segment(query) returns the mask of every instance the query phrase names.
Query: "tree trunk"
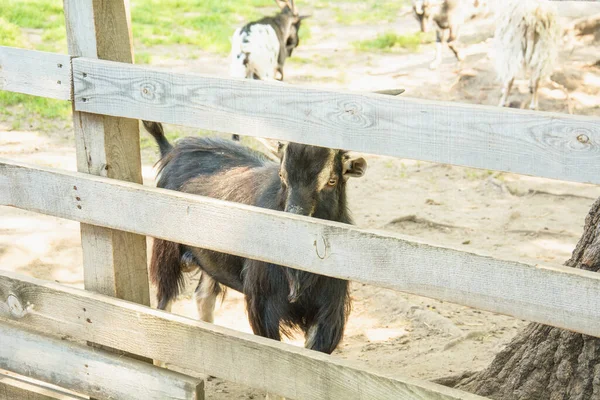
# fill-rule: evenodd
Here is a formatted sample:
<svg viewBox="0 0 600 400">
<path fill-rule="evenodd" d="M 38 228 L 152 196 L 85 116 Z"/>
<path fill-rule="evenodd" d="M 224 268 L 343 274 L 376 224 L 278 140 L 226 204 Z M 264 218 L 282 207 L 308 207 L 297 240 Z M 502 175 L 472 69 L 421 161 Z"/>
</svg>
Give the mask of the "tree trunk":
<svg viewBox="0 0 600 400">
<path fill-rule="evenodd" d="M 437 381 L 463 390 L 498 400 L 600 400 L 600 338 L 593 337 L 532 322 L 520 332 L 493 361 L 486 369 L 461 379 Z M 600 268 L 600 198 L 594 204 L 587 217 L 583 234 L 570 260 L 565 263 L 566 266 L 598 272 Z"/>
</svg>

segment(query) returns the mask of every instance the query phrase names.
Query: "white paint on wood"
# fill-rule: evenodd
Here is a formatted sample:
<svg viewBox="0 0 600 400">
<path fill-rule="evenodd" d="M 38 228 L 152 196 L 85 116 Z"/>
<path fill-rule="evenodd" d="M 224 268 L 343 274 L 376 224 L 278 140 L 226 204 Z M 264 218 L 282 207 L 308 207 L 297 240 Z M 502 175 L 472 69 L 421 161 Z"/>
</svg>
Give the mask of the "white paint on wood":
<svg viewBox="0 0 600 400">
<path fill-rule="evenodd" d="M 114 298 L 39 280 L 10 272 L 0 271 L 0 319 L 14 319 L 3 305 L 9 294 L 15 295 L 24 304 L 31 304 L 33 311 L 16 321 L 21 327 L 27 327 L 56 335 L 67 336 L 76 340 L 90 340 L 103 345 L 161 360 L 186 369 L 205 373 L 298 400 L 393 400 L 418 400 L 483 399 L 477 396 L 416 379 L 402 377 L 390 378 L 369 370 L 362 369 L 359 365 L 314 351 L 171 314 Z"/>
<path fill-rule="evenodd" d="M 0 323 L 0 335 L 2 342 L 0 349 L 0 367 L 19 374 L 50 383 L 102 400 L 132 400 L 136 399 L 175 400 L 197 400 L 198 387 L 203 390 L 203 381 L 126 357 L 122 357 L 97 349 L 33 332 L 9 323 Z M 90 324 L 94 322 L 88 317 L 84 321 Z"/>
<path fill-rule="evenodd" d="M 66 55 L 0 46 L 0 90 L 26 94 L 62 100 L 71 100 L 72 96 L 71 73 L 71 57 Z"/>
<path fill-rule="evenodd" d="M 278 212 L 214 199 L 74 173 L 60 172 L 42 168 L 32 168 L 0 161 L 0 203 L 42 213 L 169 240 L 185 244 L 266 261 L 312 272 L 412 293 L 559 327 L 596 336 L 600 336 L 600 274 L 565 267 L 553 268 L 497 259 L 473 253 L 432 245 L 400 235 L 359 229 L 348 225 Z"/>
<path fill-rule="evenodd" d="M 81 58 L 73 61 L 76 110 L 191 126 L 212 130 L 266 138 L 272 138 L 369 153 L 504 171 L 572 181 L 600 183 L 600 124 L 597 118 L 473 105 L 422 100 L 399 96 L 314 89 L 275 82 L 214 77 L 187 73 L 175 73 L 163 70 Z"/>
</svg>

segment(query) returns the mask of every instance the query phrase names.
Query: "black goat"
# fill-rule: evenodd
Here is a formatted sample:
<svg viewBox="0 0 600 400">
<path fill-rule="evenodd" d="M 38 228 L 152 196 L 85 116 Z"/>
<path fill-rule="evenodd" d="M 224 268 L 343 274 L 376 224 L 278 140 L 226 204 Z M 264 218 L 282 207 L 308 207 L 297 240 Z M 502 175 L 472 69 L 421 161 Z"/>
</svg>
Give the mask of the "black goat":
<svg viewBox="0 0 600 400">
<path fill-rule="evenodd" d="M 292 143 L 280 147 L 281 160 L 279 164 L 261 154 L 233 141 L 203 138 L 183 138 L 174 148 L 165 138 L 161 124 L 144 121 L 144 126 L 156 140 L 160 148 L 159 175 L 157 186 L 164 188 L 308 216 L 351 224 L 346 199 L 346 183 L 349 177 L 361 177 L 366 169 L 366 161 L 362 158 L 351 159 L 345 151 Z M 294 328 L 299 328 L 305 333 L 305 347 L 330 354 L 335 349 L 342 338 L 350 306 L 348 281 L 314 274 L 273 264 L 155 239 L 151 263 L 151 277 L 158 290 L 157 296 L 160 309 L 168 309 L 172 300 L 177 297 L 183 284 L 183 272 L 197 267 L 203 272 L 195 292 L 200 319 L 212 322 L 216 299 L 222 291 L 222 285 L 244 293 L 249 320 L 254 333 L 280 341 L 282 333 L 288 336 Z"/>
</svg>

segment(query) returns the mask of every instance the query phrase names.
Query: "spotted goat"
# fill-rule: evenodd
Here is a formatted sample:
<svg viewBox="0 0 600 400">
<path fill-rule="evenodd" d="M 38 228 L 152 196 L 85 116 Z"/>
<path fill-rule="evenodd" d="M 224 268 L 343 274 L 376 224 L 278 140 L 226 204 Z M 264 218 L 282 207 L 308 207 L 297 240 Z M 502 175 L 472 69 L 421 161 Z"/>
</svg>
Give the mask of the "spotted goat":
<svg viewBox="0 0 600 400">
<path fill-rule="evenodd" d="M 299 44 L 299 31 L 302 20 L 308 17 L 299 15 L 293 0 L 275 0 L 281 10 L 277 15 L 263 18 L 249 23 L 235 31 L 232 38 L 231 61 L 231 77 L 265 80 L 284 80 L 283 68 L 286 59 L 291 56 L 293 51 Z"/>
</svg>

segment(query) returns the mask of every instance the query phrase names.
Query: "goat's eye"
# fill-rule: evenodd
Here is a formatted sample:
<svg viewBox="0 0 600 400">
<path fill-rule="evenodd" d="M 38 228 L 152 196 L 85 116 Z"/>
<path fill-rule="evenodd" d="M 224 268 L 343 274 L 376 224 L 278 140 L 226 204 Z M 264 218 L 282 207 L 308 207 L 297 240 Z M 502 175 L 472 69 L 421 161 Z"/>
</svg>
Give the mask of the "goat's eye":
<svg viewBox="0 0 600 400">
<path fill-rule="evenodd" d="M 330 186 L 334 186 L 336 185 L 338 181 L 337 178 L 333 177 L 335 178 L 331 178 L 328 182 L 329 187 Z"/>
</svg>

